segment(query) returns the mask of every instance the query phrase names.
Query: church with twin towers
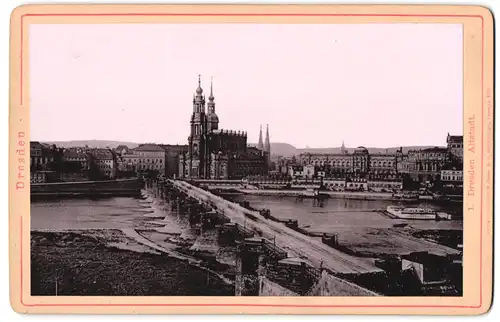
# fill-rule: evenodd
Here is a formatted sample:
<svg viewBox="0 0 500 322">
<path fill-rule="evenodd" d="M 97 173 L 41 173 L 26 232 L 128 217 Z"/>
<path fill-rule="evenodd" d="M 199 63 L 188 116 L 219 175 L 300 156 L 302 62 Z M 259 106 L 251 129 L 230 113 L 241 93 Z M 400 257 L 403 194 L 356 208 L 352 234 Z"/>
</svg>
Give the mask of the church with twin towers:
<svg viewBox="0 0 500 322">
<path fill-rule="evenodd" d="M 198 85 L 193 95 L 192 104 L 192 111 L 189 124 L 188 151 L 179 158 L 179 177 L 191 179 L 241 179 L 251 176 L 267 176 L 271 162 L 271 150 L 269 132 L 269 125 L 266 129 L 266 138 L 263 142 L 261 125 L 257 147 L 247 145 L 247 131 L 226 129 L 220 128 L 219 117 L 216 112 L 216 105 L 212 78 L 210 85 L 210 92 L 207 101 L 202 86 L 201 76 L 198 75 Z"/>
</svg>

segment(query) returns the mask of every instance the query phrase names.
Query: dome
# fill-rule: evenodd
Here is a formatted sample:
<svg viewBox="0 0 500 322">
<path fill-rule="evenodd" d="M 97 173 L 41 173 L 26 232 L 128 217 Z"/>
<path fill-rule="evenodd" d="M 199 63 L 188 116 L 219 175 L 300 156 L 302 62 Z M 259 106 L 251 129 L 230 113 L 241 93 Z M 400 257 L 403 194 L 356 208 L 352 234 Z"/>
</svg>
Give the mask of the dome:
<svg viewBox="0 0 500 322">
<path fill-rule="evenodd" d="M 207 115 L 207 122 L 212 123 L 218 123 L 219 121 L 218 117 L 215 113 L 211 113 Z"/>
<path fill-rule="evenodd" d="M 203 92 L 203 90 L 200 85 L 196 90 L 197 95 L 198 94 L 202 94 Z"/>
<path fill-rule="evenodd" d="M 362 146 L 360 146 L 356 148 L 354 152 L 358 154 L 368 154 L 368 149 Z"/>
</svg>

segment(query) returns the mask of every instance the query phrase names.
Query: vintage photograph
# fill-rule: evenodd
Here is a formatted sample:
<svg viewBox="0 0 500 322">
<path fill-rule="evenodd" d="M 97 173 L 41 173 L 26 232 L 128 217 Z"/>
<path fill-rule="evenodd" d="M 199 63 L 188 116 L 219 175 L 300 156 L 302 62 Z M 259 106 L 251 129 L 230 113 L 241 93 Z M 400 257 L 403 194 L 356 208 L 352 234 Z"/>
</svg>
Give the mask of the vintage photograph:
<svg viewBox="0 0 500 322">
<path fill-rule="evenodd" d="M 30 194 L 30 287 L 32 296 L 423 296 L 462 297 L 463 211 L 464 206 L 463 25 L 454 23 L 272 24 L 224 23 L 170 24 L 33 24 L 29 24 Z"/>
</svg>

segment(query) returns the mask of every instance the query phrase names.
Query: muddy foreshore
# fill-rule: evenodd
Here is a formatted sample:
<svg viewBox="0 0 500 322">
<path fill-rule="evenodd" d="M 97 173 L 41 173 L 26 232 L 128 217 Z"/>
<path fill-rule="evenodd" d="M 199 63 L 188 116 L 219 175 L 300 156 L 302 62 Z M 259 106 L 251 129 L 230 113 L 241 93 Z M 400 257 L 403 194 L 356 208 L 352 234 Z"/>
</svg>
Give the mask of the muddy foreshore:
<svg viewBox="0 0 500 322">
<path fill-rule="evenodd" d="M 67 296 L 194 296 L 234 296 L 234 286 L 226 283 L 220 277 L 206 269 L 192 265 L 188 261 L 172 257 L 125 238 L 120 230 L 84 230 L 80 231 L 31 231 L 31 296 L 52 296 L 56 295 Z"/>
</svg>

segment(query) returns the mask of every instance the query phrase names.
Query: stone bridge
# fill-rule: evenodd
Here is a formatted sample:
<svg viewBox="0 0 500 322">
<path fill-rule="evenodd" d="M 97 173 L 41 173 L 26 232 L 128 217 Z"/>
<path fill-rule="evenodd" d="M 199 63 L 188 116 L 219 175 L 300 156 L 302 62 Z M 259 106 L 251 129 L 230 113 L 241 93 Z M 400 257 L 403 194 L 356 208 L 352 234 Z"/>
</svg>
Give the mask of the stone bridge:
<svg viewBox="0 0 500 322">
<path fill-rule="evenodd" d="M 379 295 L 359 285 L 350 282 L 360 277 L 371 280 L 379 274 L 383 275 L 383 270 L 364 260 L 342 253 L 318 240 L 307 236 L 279 221 L 274 221 L 258 211 L 253 211 L 195 186 L 188 182 L 177 180 L 168 180 L 164 182 L 155 181 L 147 183 L 157 196 L 163 195 L 172 202 L 172 207 L 184 206 L 188 214 L 195 216 L 194 222 L 202 224 L 207 220 L 217 222 L 219 229 L 219 237 L 236 246 L 236 257 L 235 294 L 251 296 L 260 295 L 278 295 L 286 292 L 296 295 L 351 295 L 374 296 Z"/>
<path fill-rule="evenodd" d="M 253 231 L 256 235 L 269 240 L 273 240 L 274 245 L 287 252 L 288 257 L 292 257 L 303 258 L 317 268 L 321 267 L 328 271 L 345 275 L 353 274 L 357 275 L 362 274 L 370 274 L 383 272 L 383 270 L 374 265 L 372 262 L 343 253 L 324 244 L 319 240 L 304 235 L 280 223 L 267 219 L 258 212 L 249 210 L 239 205 L 224 199 L 198 187 L 194 186 L 187 182 L 178 180 L 168 180 L 168 183 L 191 198 L 192 198 L 224 215 L 233 223 Z"/>
</svg>

